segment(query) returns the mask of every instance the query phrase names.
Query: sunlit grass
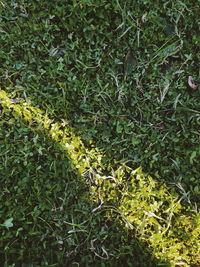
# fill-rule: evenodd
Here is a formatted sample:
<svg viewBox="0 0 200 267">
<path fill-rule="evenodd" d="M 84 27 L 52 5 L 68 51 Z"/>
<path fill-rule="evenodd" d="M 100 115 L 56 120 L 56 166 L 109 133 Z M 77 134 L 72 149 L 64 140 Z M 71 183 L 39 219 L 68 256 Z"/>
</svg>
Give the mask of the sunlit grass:
<svg viewBox="0 0 200 267">
<path fill-rule="evenodd" d="M 76 135 L 66 120 L 60 122 L 56 122 L 48 116 L 46 112 L 26 102 L 12 103 L 17 101 L 11 100 L 5 91 L 1 89 L 0 94 L 0 100 L 3 107 L 3 112 L 10 110 L 13 116 L 21 121 L 25 121 L 28 127 L 36 129 L 43 132 L 54 142 L 59 145 L 62 150 L 66 151 L 66 155 L 72 163 L 75 170 L 84 178 L 83 182 L 87 176 L 90 187 L 90 200 L 96 202 L 96 208 L 92 210 L 94 213 L 105 212 L 107 216 L 113 219 L 117 218 L 122 222 L 122 226 L 127 228 L 142 241 L 147 242 L 156 257 L 165 259 L 171 262 L 171 266 L 190 266 L 190 263 L 198 263 L 200 261 L 199 256 L 199 250 L 200 214 L 194 208 L 182 203 L 185 197 L 181 197 L 166 186 L 156 181 L 150 176 L 143 173 L 141 167 L 134 170 L 124 164 L 112 169 L 112 166 L 107 166 L 102 163 L 104 155 L 91 143 L 92 148 L 87 148 L 82 141 L 80 137 Z"/>
</svg>

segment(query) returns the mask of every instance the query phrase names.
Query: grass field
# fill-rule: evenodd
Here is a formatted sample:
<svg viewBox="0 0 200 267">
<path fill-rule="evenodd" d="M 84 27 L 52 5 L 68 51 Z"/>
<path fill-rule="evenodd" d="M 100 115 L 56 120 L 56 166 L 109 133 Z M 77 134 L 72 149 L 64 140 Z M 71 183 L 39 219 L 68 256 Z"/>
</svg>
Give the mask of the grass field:
<svg viewBox="0 0 200 267">
<path fill-rule="evenodd" d="M 52 1 L 29 1 L 21 0 L 17 1 L 0 1 L 0 178 L 1 185 L 0 201 L 0 257 L 4 267 L 66 266 L 129 266 L 134 267 L 175 266 L 200 267 L 200 215 L 199 211 L 200 191 L 199 173 L 200 169 L 200 89 L 199 85 L 200 35 L 199 13 L 200 1 L 148 1 L 93 0 L 71 1 L 58 0 Z"/>
</svg>

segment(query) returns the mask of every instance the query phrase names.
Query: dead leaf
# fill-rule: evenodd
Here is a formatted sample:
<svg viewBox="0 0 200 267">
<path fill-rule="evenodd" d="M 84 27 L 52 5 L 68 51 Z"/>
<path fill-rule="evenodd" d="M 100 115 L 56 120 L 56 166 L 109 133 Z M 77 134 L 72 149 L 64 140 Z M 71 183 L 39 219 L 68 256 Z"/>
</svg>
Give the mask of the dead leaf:
<svg viewBox="0 0 200 267">
<path fill-rule="evenodd" d="M 188 84 L 192 90 L 196 90 L 197 89 L 197 85 L 194 83 L 194 80 L 192 76 L 189 76 L 188 79 Z"/>
</svg>

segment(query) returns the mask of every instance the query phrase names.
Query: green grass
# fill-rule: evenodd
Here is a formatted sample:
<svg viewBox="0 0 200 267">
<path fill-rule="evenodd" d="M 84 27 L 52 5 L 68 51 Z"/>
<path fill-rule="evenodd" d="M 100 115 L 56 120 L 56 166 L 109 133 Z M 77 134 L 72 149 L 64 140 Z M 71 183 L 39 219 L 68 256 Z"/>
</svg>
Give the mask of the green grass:
<svg viewBox="0 0 200 267">
<path fill-rule="evenodd" d="M 199 1 L 192 3 L 188 1 L 146 1 L 132 5 L 132 1 L 67 1 L 57 0 L 53 2 L 45 1 L 14 2 L 12 1 L 0 2 L 0 45 L 0 88 L 1 113 L 0 126 L 0 176 L 2 187 L 0 217 L 0 253 L 4 266 L 189 266 L 199 266 L 199 214 L 198 209 L 200 197 L 199 170 L 200 149 L 199 126 L 200 113 L 199 94 L 199 87 L 193 91 L 187 84 L 188 75 L 192 76 L 199 85 L 199 28 L 198 17 Z"/>
</svg>

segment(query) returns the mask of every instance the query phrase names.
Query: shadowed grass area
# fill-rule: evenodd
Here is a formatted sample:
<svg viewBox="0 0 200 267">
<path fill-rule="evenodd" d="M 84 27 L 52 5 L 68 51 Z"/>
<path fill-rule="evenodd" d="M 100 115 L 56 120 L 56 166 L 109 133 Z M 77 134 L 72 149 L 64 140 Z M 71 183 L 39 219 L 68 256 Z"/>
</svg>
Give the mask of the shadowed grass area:
<svg viewBox="0 0 200 267">
<path fill-rule="evenodd" d="M 125 261 L 125 266 L 198 266 L 199 197 L 200 193 L 199 175 L 200 145 L 199 121 L 200 117 L 199 88 L 199 16 L 199 1 L 148 1 L 95 0 L 67 1 L 63 0 L 47 1 L 8 1 L 0 1 L 0 81 L 2 106 L 0 123 L 1 141 L 0 179 L 3 185 L 1 219 L 2 240 L 2 254 L 5 259 L 5 267 L 15 260 L 22 263 L 26 259 L 25 265 L 88 265 L 110 266 L 121 265 Z M 188 83 L 188 76 L 193 78 L 197 87 L 193 90 Z"/>
<path fill-rule="evenodd" d="M 99 2 L 92 0 L 78 2 L 57 0 L 53 2 L 46 1 L 20 1 L 16 4 L 11 1 L 1 2 L 1 64 L 0 68 L 1 74 L 0 80 L 2 89 L 9 87 L 11 92 L 21 98 L 28 98 L 39 105 L 55 118 L 59 120 L 67 118 L 85 143 L 92 139 L 97 147 L 106 152 L 109 162 L 128 162 L 134 168 L 142 165 L 145 171 L 160 180 L 169 184 L 173 183 L 181 194 L 187 193 L 193 202 L 199 202 L 199 167 L 198 163 L 200 158 L 199 133 L 199 88 L 192 90 L 187 85 L 188 76 L 192 75 L 198 86 L 199 82 L 199 26 L 196 22 L 198 18 L 199 2 L 183 1 L 149 1 L 133 3 L 129 0 L 125 1 L 103 1 Z M 124 73 L 125 60 L 130 50 L 132 54 L 129 73 Z"/>
</svg>

